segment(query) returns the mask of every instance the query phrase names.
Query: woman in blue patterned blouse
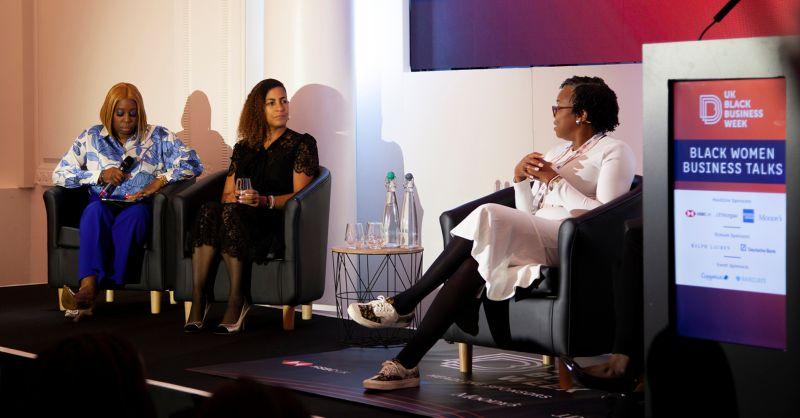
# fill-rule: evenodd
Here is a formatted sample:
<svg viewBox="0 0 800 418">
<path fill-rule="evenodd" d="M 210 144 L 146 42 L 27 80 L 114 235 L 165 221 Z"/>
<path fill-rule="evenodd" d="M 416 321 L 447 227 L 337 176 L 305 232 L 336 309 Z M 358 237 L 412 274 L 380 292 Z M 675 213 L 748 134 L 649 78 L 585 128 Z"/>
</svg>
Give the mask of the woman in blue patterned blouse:
<svg viewBox="0 0 800 418">
<path fill-rule="evenodd" d="M 53 171 L 53 183 L 68 188 L 88 186 L 90 199 L 80 218 L 79 291 L 75 294 L 67 287 L 62 294 L 62 303 L 67 310 L 67 317 L 91 314 L 99 283 L 106 281 L 111 287 L 122 285 L 127 265 L 132 253 L 142 250 L 152 223 L 152 195 L 167 184 L 199 175 L 202 171 L 202 166 L 196 153 L 185 145 L 171 132 L 161 126 L 148 125 L 142 97 L 137 88 L 130 83 L 118 83 L 109 90 L 100 111 L 101 124 L 90 127 L 79 135 Z M 125 157 L 133 157 L 133 163 L 129 170 L 123 171 L 120 167 Z M 111 192 L 106 188 L 107 184 L 115 186 Z"/>
</svg>

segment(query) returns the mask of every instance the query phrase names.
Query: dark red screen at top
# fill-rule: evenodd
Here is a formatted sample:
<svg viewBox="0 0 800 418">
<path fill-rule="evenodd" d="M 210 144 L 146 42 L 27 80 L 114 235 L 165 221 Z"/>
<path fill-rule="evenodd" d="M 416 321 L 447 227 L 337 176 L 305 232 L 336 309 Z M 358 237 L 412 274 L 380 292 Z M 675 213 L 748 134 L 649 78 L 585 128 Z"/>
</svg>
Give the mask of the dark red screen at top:
<svg viewBox="0 0 800 418">
<path fill-rule="evenodd" d="M 727 0 L 587 0 L 575 1 L 553 0 L 410 0 L 410 17 L 411 69 L 417 70 L 592 64 L 627 62 L 641 62 L 641 44 L 651 43 L 695 40 Z M 703 39 L 716 39 L 797 34 L 800 20 L 800 0 L 744 0 L 739 3 L 723 21 L 710 29 Z"/>
</svg>

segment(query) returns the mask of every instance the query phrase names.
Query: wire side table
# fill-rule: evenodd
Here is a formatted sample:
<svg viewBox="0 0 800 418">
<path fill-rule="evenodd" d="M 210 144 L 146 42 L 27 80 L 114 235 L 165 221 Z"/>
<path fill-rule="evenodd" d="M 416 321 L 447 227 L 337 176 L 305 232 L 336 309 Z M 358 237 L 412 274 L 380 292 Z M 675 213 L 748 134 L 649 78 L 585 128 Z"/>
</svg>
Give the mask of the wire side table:
<svg viewBox="0 0 800 418">
<path fill-rule="evenodd" d="M 358 346 L 397 346 L 405 343 L 411 335 L 410 330 L 397 328 L 377 329 L 369 329 L 350 320 L 346 310 L 350 304 L 355 302 L 362 303 L 371 301 L 382 295 L 388 298 L 399 293 L 415 284 L 421 276 L 423 256 L 423 248 L 382 248 L 376 249 L 364 248 L 333 247 L 331 251 L 335 283 L 335 297 L 338 316 L 344 342 L 349 345 Z M 415 316 L 410 326 L 417 327 L 422 309 L 418 306 L 414 310 Z"/>
</svg>

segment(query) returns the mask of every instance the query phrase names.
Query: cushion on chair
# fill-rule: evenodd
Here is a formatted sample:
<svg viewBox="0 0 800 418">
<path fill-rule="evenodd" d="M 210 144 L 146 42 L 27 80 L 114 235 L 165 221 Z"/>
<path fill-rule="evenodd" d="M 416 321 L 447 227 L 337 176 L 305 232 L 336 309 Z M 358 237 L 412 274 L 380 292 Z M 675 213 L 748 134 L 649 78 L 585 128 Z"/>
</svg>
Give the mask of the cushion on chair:
<svg viewBox="0 0 800 418">
<path fill-rule="evenodd" d="M 61 226 L 59 229 L 58 239 L 57 243 L 59 247 L 74 248 L 80 248 L 80 241 L 79 228 L 75 227 L 65 226 Z M 145 243 L 144 249 L 149 249 L 152 247 L 151 242 L 152 237 L 148 237 L 148 239 Z"/>
<path fill-rule="evenodd" d="M 63 226 L 59 228 L 58 241 L 58 246 L 61 247 L 80 248 L 80 242 L 79 229 L 75 227 Z"/>
</svg>

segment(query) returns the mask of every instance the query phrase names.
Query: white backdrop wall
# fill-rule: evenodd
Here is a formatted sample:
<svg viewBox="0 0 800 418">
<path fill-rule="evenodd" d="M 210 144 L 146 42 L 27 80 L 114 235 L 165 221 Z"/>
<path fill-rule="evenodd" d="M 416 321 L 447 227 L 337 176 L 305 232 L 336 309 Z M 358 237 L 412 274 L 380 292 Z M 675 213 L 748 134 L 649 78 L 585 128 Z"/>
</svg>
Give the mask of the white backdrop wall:
<svg viewBox="0 0 800 418">
<path fill-rule="evenodd" d="M 356 189 L 355 184 L 356 169 L 355 160 L 355 125 L 353 73 L 352 0 L 264 0 L 264 76 L 281 80 L 285 84 L 290 101 L 290 116 L 289 127 L 299 132 L 312 134 L 317 142 L 321 164 L 332 172 L 332 187 L 328 237 L 329 247 L 342 242 L 346 223 L 355 218 Z M 330 310 L 335 304 L 333 278 L 330 255 L 328 251 L 325 295 L 317 303 Z"/>
</svg>

